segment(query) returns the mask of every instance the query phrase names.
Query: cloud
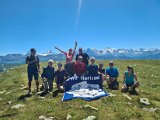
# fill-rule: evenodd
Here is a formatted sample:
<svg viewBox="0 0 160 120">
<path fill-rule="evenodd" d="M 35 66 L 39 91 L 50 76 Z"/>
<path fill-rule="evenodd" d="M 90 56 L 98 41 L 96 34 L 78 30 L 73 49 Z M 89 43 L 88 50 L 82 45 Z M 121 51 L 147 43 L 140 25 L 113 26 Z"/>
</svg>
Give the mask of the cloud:
<svg viewBox="0 0 160 120">
<path fill-rule="evenodd" d="M 80 16 L 82 4 L 83 0 L 78 0 L 78 4 L 77 13 L 75 25 L 76 30 L 78 27 Z"/>
</svg>

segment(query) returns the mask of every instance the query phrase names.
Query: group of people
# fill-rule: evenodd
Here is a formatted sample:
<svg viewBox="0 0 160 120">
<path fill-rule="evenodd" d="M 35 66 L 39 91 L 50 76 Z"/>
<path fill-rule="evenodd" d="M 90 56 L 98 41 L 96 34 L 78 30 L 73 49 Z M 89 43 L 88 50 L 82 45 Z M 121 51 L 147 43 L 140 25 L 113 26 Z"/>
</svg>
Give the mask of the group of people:
<svg viewBox="0 0 160 120">
<path fill-rule="evenodd" d="M 69 48 L 69 52 L 65 52 L 62 50 L 56 47 L 54 48 L 65 54 L 66 58 L 66 63 L 64 66 L 64 70 L 62 63 L 58 63 L 57 66 L 57 71 L 53 66 L 54 62 L 53 60 L 49 60 L 47 66 L 43 68 L 43 71 L 41 75 L 43 82 L 44 91 L 46 92 L 51 91 L 49 92 L 53 91 L 53 81 L 55 80 L 58 90 L 63 91 L 64 89 L 64 84 L 66 79 L 75 75 L 76 74 L 77 76 L 86 75 L 94 76 L 100 74 L 102 75 L 102 82 L 106 81 L 107 82 L 110 89 L 119 89 L 119 85 L 118 81 L 119 73 L 118 69 L 114 66 L 114 62 L 112 61 L 109 62 L 109 66 L 105 69 L 103 64 L 101 61 L 98 66 L 95 63 L 96 59 L 93 57 L 90 58 L 88 54 L 84 53 L 82 48 L 79 48 L 79 52 L 76 56 L 75 62 L 73 62 L 73 60 L 75 53 L 77 45 L 76 41 L 75 44 L 74 50 L 70 49 Z M 36 82 L 37 92 L 39 89 L 39 84 L 38 79 L 40 68 L 39 59 L 36 55 L 36 51 L 33 47 L 30 51 L 32 53 L 26 59 L 26 64 L 28 64 L 27 70 L 28 72 L 28 80 L 29 94 L 31 91 L 31 84 L 33 77 L 33 75 Z M 135 87 L 139 87 L 139 82 L 137 78 L 137 75 L 135 74 L 132 66 L 127 66 L 127 71 L 124 72 L 124 80 L 123 85 L 121 91 L 123 92 L 127 92 L 130 87 L 132 91 L 135 91 Z"/>
</svg>

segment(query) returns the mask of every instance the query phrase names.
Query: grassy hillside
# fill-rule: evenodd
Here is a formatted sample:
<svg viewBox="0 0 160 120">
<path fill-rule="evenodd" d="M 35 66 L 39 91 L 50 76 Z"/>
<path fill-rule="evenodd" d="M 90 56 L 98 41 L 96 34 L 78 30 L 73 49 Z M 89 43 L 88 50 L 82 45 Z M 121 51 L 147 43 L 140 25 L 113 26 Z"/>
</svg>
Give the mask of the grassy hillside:
<svg viewBox="0 0 160 120">
<path fill-rule="evenodd" d="M 160 110 L 153 112 L 149 112 L 141 109 L 148 108 L 148 109 L 153 108 L 160 108 L 160 61 L 153 61 L 149 60 L 143 61 L 128 61 L 115 61 L 117 67 L 118 67 L 120 74 L 119 80 L 120 82 L 120 88 L 122 85 L 122 81 L 123 81 L 122 77 L 123 73 L 126 69 L 126 65 L 134 65 L 135 71 L 138 75 L 139 80 L 141 84 L 140 89 L 140 95 L 130 95 L 127 93 L 133 100 L 129 100 L 122 96 L 121 90 L 116 91 L 112 91 L 108 89 L 105 82 L 104 88 L 108 92 L 112 93 L 116 95 L 115 97 L 104 97 L 100 99 L 89 102 L 83 100 L 77 99 L 65 102 L 61 101 L 63 94 L 59 92 L 56 97 L 55 93 L 48 93 L 44 98 L 34 92 L 35 85 L 34 80 L 32 85 L 33 95 L 31 96 L 25 97 L 27 90 L 22 90 L 21 88 L 27 85 L 27 80 L 26 65 L 22 65 L 8 71 L 0 73 L 0 120 L 12 119 L 15 120 L 38 120 L 41 115 L 48 117 L 53 117 L 54 120 L 66 120 L 68 113 L 72 116 L 71 120 L 82 120 L 87 117 L 91 115 L 95 115 L 97 120 L 137 120 L 135 119 L 144 120 L 156 120 L 160 119 Z M 139 102 L 139 98 L 148 98 L 151 104 L 147 106 Z M 24 104 L 25 106 L 21 108 L 17 109 L 11 109 L 12 106 L 18 104 Z M 84 108 L 86 104 L 90 105 L 94 107 L 98 108 L 98 111 L 90 109 Z M 104 61 L 105 67 L 108 65 L 108 61 Z M 47 64 L 45 63 L 41 63 L 41 67 Z M 56 89 L 54 87 L 54 92 Z"/>
</svg>

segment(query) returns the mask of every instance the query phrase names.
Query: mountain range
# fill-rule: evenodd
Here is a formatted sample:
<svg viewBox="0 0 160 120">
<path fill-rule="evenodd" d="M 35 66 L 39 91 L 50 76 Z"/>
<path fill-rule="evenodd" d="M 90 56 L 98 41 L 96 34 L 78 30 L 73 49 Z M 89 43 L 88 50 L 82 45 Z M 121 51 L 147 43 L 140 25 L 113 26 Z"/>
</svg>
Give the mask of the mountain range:
<svg viewBox="0 0 160 120">
<path fill-rule="evenodd" d="M 97 59 L 102 60 L 109 59 L 107 60 L 114 59 L 118 59 L 122 60 L 131 59 L 160 59 L 160 49 L 142 49 L 144 48 L 136 49 L 120 49 L 110 48 L 100 49 L 100 50 L 93 48 L 94 49 L 87 48 L 89 49 L 82 50 L 86 53 L 91 57 L 92 56 L 96 58 Z M 28 53 L 24 54 L 9 54 L 5 56 L 0 56 L 0 64 L 20 64 L 25 63 L 26 56 L 27 56 L 30 54 Z M 52 59 L 56 61 L 60 61 L 65 60 L 65 56 L 61 53 L 54 53 L 51 51 L 49 51 L 43 54 L 37 54 L 41 62 L 42 61 L 49 61 L 47 60 Z M 79 51 L 76 51 L 76 55 L 78 52 Z"/>
</svg>

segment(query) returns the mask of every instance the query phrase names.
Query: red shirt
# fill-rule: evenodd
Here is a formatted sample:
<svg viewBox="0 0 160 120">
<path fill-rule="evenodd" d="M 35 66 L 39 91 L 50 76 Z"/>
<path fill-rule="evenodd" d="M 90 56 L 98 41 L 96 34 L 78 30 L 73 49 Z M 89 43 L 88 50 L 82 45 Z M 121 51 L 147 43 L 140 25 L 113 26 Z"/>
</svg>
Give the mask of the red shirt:
<svg viewBox="0 0 160 120">
<path fill-rule="evenodd" d="M 80 75 L 84 74 L 86 70 L 86 66 L 85 63 L 81 62 L 83 63 L 76 62 L 74 65 L 74 72 L 76 75 Z"/>
</svg>

